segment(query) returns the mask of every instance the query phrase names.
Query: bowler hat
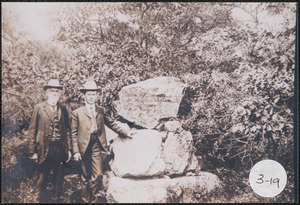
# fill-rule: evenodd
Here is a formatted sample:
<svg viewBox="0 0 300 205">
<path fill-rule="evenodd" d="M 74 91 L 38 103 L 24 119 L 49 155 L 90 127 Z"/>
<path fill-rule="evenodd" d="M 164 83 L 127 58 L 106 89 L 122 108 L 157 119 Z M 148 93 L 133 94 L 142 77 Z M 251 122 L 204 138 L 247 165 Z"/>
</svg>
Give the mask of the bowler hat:
<svg viewBox="0 0 300 205">
<path fill-rule="evenodd" d="M 43 86 L 44 90 L 48 89 L 49 88 L 56 88 L 61 89 L 64 87 L 59 85 L 59 81 L 56 79 L 50 79 L 48 83 L 49 84 L 47 84 Z"/>
<path fill-rule="evenodd" d="M 101 89 L 97 86 L 95 81 L 93 80 L 88 80 L 83 86 L 83 87 L 79 89 L 81 92 L 90 91 L 97 91 Z"/>
</svg>

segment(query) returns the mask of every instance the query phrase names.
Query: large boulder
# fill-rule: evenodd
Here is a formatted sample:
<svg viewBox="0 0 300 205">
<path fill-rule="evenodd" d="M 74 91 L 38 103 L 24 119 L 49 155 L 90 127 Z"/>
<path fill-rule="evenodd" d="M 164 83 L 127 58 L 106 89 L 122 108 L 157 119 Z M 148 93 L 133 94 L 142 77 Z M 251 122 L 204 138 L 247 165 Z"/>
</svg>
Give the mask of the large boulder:
<svg viewBox="0 0 300 205">
<path fill-rule="evenodd" d="M 195 202 L 201 202 L 201 197 L 203 197 L 221 185 L 220 181 L 216 175 L 206 172 L 202 172 L 197 176 L 187 176 L 175 178 L 172 179 L 168 177 L 148 179 L 132 179 L 115 177 L 111 178 L 109 184 L 107 192 L 107 199 L 109 203 L 155 203 L 178 202 L 182 203 Z"/>
<path fill-rule="evenodd" d="M 162 157 L 164 160 L 166 165 L 165 174 L 170 175 L 174 174 L 178 175 L 182 175 L 183 174 L 187 171 L 189 163 L 190 164 L 191 164 L 193 156 L 193 151 L 194 151 L 192 142 L 193 138 L 191 133 L 182 129 L 181 130 L 181 131 L 176 133 L 172 132 L 169 132 L 167 136 L 165 143 L 163 143 Z"/>
<path fill-rule="evenodd" d="M 119 177 L 145 177 L 161 175 L 182 175 L 189 171 L 194 173 L 200 170 L 200 167 L 194 153 L 194 148 L 192 144 L 193 139 L 191 133 L 182 129 L 178 121 L 172 121 L 169 123 L 165 123 L 165 129 L 168 131 L 160 132 L 153 130 L 137 130 L 137 133 L 131 138 L 121 138 L 119 137 L 115 138 L 113 143 L 114 161 L 109 162 L 115 175 Z"/>
<path fill-rule="evenodd" d="M 138 83 L 123 87 L 119 93 L 119 99 L 121 100 L 115 102 L 118 113 L 119 114 L 126 119 L 138 125 L 151 129 L 158 125 L 160 119 L 165 118 L 176 117 L 178 112 L 179 106 L 183 96 L 183 89 L 188 86 L 180 82 L 180 80 L 176 78 L 172 77 L 165 77 L 160 77 L 149 79 Z"/>
<path fill-rule="evenodd" d="M 111 164 L 111 167 L 114 174 L 119 177 L 137 177 L 152 176 L 163 175 L 165 168 L 165 164 L 161 156 L 161 144 L 162 142 L 161 133 L 155 130 L 137 130 L 135 135 L 131 136 L 134 138 L 122 138 L 118 137 L 114 139 L 113 146 L 114 160 Z"/>
</svg>

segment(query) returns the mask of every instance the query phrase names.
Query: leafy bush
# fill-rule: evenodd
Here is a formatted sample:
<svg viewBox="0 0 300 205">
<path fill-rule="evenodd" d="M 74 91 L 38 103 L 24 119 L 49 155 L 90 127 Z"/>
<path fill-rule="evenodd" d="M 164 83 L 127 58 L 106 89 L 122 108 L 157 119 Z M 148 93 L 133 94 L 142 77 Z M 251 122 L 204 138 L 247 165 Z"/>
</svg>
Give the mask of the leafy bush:
<svg viewBox="0 0 300 205">
<path fill-rule="evenodd" d="M 2 202 L 24 203 L 36 203 L 38 202 L 37 197 L 38 199 L 38 191 L 36 185 L 36 179 L 32 178 L 24 178 L 20 183 L 20 185 L 16 187 L 6 187 L 8 188 L 4 191 L 6 192 L 2 192 Z"/>
</svg>

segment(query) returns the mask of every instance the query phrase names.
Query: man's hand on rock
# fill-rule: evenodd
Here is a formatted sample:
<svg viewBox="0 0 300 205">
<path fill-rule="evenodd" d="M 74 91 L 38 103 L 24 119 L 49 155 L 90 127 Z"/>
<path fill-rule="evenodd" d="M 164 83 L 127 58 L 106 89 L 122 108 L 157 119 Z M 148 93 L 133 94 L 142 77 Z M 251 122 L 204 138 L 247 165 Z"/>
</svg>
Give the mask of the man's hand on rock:
<svg viewBox="0 0 300 205">
<path fill-rule="evenodd" d="M 125 133 L 127 136 L 130 131 L 132 129 L 129 127 L 127 123 L 120 123 L 119 126 L 123 133 Z"/>
<path fill-rule="evenodd" d="M 111 153 L 113 149 L 113 146 L 111 142 L 108 146 L 108 152 Z"/>
</svg>

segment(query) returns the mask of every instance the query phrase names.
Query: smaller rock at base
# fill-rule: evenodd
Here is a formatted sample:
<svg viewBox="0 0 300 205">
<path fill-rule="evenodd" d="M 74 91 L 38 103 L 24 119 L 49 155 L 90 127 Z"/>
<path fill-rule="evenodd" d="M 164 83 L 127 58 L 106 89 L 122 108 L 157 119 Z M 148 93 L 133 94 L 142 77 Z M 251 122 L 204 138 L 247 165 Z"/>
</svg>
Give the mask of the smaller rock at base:
<svg viewBox="0 0 300 205">
<path fill-rule="evenodd" d="M 166 188 L 170 179 L 166 178 L 154 179 L 138 179 L 140 180 L 132 179 L 128 179 L 116 177 L 110 179 L 109 187 L 107 193 L 107 198 L 109 203 L 166 203 L 167 192 Z"/>
<path fill-rule="evenodd" d="M 207 172 L 200 172 L 198 176 L 186 176 L 182 177 L 174 178 L 170 181 L 170 185 L 169 190 L 173 190 L 173 193 L 176 189 L 181 196 L 178 200 L 180 200 L 177 202 L 184 203 L 198 203 L 200 198 L 204 195 L 206 195 L 217 188 L 221 186 L 221 182 L 217 176 L 211 173 Z"/>
<path fill-rule="evenodd" d="M 163 177 L 164 178 L 141 179 L 134 179 L 114 177 L 110 178 L 109 187 L 107 193 L 107 198 L 109 203 L 160 203 L 173 202 L 188 203 L 199 202 L 199 198 L 207 194 L 217 188 L 221 186 L 221 183 L 217 176 L 211 173 L 205 172 L 200 172 L 199 176 L 187 176 L 175 178 Z"/>
</svg>

